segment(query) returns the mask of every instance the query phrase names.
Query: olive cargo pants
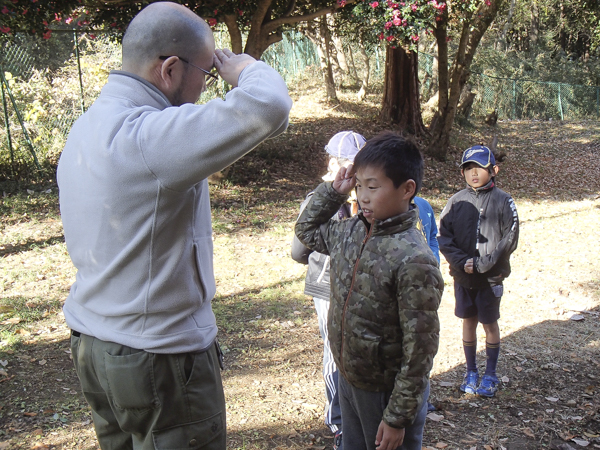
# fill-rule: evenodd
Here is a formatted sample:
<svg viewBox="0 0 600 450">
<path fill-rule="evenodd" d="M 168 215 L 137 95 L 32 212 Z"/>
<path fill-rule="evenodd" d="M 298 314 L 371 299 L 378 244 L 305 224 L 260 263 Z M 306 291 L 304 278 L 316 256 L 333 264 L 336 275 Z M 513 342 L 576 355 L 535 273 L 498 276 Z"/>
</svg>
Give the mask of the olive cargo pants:
<svg viewBox="0 0 600 450">
<path fill-rule="evenodd" d="M 102 450 L 200 449 L 221 450 L 226 449 L 226 411 L 216 343 L 205 352 L 178 354 L 156 354 L 97 339 L 74 331 L 71 337 L 72 356 L 85 398 L 91 407 L 94 426 Z"/>
</svg>

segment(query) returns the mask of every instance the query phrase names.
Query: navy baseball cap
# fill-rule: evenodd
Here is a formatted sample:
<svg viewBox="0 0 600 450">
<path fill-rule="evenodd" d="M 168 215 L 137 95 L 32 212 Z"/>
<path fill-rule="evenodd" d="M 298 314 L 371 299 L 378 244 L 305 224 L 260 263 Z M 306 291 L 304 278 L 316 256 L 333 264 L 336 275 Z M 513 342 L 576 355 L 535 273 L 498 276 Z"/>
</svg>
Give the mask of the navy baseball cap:
<svg viewBox="0 0 600 450">
<path fill-rule="evenodd" d="M 465 150 L 463 153 L 460 166 L 461 167 L 470 162 L 474 162 L 483 168 L 489 168 L 493 167 L 496 163 L 495 158 L 492 152 L 488 147 L 481 145 L 475 145 Z"/>
<path fill-rule="evenodd" d="M 330 155 L 336 158 L 343 158 L 353 162 L 355 157 L 360 150 L 366 143 L 366 139 L 361 135 L 352 131 L 342 131 L 333 136 L 325 147 L 326 152 Z"/>
</svg>

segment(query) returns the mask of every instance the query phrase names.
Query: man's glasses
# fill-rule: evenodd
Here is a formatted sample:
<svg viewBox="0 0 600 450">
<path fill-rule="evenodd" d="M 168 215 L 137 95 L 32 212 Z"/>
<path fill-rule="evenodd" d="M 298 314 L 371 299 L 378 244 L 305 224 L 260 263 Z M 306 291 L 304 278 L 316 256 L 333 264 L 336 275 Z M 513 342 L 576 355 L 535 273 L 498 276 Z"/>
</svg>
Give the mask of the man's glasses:
<svg viewBox="0 0 600 450">
<path fill-rule="evenodd" d="M 179 56 L 175 56 L 180 60 L 185 63 L 201 71 L 205 74 L 205 83 L 207 88 L 213 85 L 218 79 L 217 75 L 206 70 L 193 64 L 186 59 Z M 173 56 L 159 56 L 159 59 L 163 61 Z"/>
</svg>

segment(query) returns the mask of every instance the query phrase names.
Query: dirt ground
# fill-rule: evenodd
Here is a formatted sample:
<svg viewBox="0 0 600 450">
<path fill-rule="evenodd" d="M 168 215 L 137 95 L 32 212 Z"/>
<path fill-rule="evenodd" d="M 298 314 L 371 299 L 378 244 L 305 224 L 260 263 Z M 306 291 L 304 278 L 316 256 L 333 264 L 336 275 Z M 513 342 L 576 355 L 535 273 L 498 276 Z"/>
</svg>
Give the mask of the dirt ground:
<svg viewBox="0 0 600 450">
<path fill-rule="evenodd" d="M 494 132 L 499 135 L 500 149 L 509 155 L 500 166 L 499 185 L 515 197 L 521 226 L 520 244 L 512 259 L 513 273 L 507 281 L 501 308 L 502 347 L 498 371 L 502 381 L 499 393 L 493 400 L 462 394 L 458 389 L 464 370 L 460 322 L 453 314 L 453 289 L 446 262 L 441 262 L 446 285 L 439 313 L 442 326 L 439 349 L 432 374 L 432 403 L 438 408 L 426 422 L 424 449 L 557 449 L 600 448 L 600 270 L 597 225 L 600 221 L 600 123 L 502 122 L 493 130 L 473 118 L 472 125 L 458 130 L 446 163 L 427 159 L 426 178 L 422 195 L 431 202 L 437 215 L 449 197 L 463 186 L 456 163 L 461 150 L 474 143 L 488 142 Z M 229 449 L 330 449 L 333 439 L 323 423 L 324 386 L 321 374 L 322 344 L 311 299 L 302 294 L 306 267 L 292 261 L 289 255 L 293 224 L 301 200 L 318 182 L 325 169 L 323 146 L 335 132 L 350 128 L 370 137 L 386 127 L 375 120 L 378 106 L 375 95 L 358 105 L 351 92 L 342 93 L 339 106 L 322 103 L 320 90 L 308 88 L 293 93 L 295 102 L 289 131 L 233 165 L 225 181 L 212 188 L 216 277 L 219 291 L 213 303 L 226 360 L 223 376 L 226 393 Z M 65 248 L 57 207 L 56 187 L 43 186 L 21 195 L 6 195 L 0 201 L 0 449 L 97 449 L 93 426 L 70 359 L 68 333 L 60 308 L 75 274 Z M 479 362 L 483 370 L 485 341 L 482 331 L 478 334 Z"/>
</svg>

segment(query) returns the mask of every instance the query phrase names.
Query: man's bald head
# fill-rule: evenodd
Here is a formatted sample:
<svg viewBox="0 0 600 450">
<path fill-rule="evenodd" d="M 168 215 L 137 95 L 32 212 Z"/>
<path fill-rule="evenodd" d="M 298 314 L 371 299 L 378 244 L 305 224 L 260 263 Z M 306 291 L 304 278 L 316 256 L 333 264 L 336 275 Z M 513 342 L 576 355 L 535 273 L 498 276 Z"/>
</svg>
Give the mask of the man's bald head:
<svg viewBox="0 0 600 450">
<path fill-rule="evenodd" d="M 157 2 L 149 5 L 136 15 L 129 25 L 122 41 L 123 69 L 131 72 L 138 73 L 155 62 L 159 56 L 169 56 L 173 55 L 192 59 L 197 55 L 205 51 L 207 44 L 213 42 L 212 31 L 206 22 L 186 7 L 176 3 L 166 2 Z"/>
</svg>

